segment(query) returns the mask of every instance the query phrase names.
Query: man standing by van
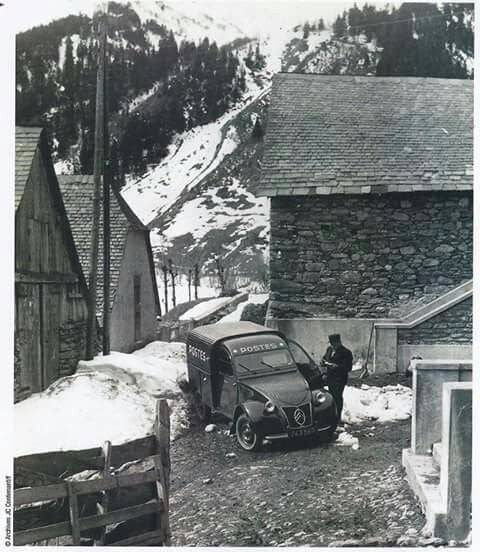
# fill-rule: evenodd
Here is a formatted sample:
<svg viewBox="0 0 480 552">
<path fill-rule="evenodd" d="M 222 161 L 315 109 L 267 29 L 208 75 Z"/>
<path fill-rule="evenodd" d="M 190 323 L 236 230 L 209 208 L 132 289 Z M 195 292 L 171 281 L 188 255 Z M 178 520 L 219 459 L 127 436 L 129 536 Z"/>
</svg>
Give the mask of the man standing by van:
<svg viewBox="0 0 480 552">
<path fill-rule="evenodd" d="M 321 365 L 327 368 L 327 377 L 326 379 L 329 391 L 333 397 L 337 406 L 338 418 L 338 423 L 341 424 L 341 419 L 343 407 L 343 392 L 348 380 L 348 375 L 352 368 L 353 357 L 351 351 L 343 345 L 339 334 L 333 334 L 329 336 L 329 345 L 322 359 Z"/>
</svg>

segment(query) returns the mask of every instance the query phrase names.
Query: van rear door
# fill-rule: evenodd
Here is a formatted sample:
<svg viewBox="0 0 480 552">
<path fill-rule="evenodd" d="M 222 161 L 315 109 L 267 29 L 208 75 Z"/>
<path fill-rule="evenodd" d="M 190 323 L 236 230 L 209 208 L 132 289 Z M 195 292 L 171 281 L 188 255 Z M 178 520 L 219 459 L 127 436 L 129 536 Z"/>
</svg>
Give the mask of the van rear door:
<svg viewBox="0 0 480 552">
<path fill-rule="evenodd" d="M 196 388 L 200 395 L 202 403 L 203 403 L 212 408 L 212 391 L 211 384 L 210 361 L 206 351 L 201 344 L 192 341 L 187 344 L 187 360 L 189 380 Z"/>
<path fill-rule="evenodd" d="M 223 347 L 218 347 L 215 353 L 214 360 L 214 368 L 211 369 L 216 371 L 216 375 L 212 377 L 212 390 L 214 403 L 219 405 L 215 407 L 223 414 L 229 418 L 233 418 L 233 414 L 237 403 L 237 390 L 236 377 L 234 373 L 232 359 L 228 350 Z"/>
</svg>

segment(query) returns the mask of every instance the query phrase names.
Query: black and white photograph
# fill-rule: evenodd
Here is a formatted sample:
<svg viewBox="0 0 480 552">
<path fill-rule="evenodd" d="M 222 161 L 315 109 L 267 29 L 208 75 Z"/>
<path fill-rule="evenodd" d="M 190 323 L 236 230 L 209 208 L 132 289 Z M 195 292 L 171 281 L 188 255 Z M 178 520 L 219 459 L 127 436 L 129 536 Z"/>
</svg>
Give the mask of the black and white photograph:
<svg viewBox="0 0 480 552">
<path fill-rule="evenodd" d="M 47 0 L 37 3 L 4 0 L 0 5 L 2 80 L 2 190 L 3 409 L 6 414 L 1 478 L 2 546 L 99 546 L 387 548 L 469 548 L 475 543 L 475 463 L 478 447 L 473 418 L 473 366 L 479 355 L 474 346 L 474 249 L 478 252 L 474 227 L 474 61 L 475 3 L 323 0 Z"/>
</svg>

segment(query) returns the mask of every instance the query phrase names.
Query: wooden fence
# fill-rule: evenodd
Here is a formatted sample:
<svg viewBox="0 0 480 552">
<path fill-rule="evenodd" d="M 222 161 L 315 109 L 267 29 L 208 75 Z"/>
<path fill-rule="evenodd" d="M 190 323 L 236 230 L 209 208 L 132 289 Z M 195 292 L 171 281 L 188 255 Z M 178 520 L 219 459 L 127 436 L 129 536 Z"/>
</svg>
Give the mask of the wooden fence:
<svg viewBox="0 0 480 552">
<path fill-rule="evenodd" d="M 169 512 L 170 442 L 170 427 L 169 410 L 166 400 L 162 399 L 156 402 L 155 434 L 147 437 L 116 446 L 107 441 L 104 447 L 78 451 L 53 452 L 16 458 L 14 463 L 15 479 L 14 502 L 14 545 L 57 543 L 79 545 L 87 544 L 124 546 L 135 545 L 170 545 Z M 75 475 L 93 469 L 97 479 L 75 480 Z"/>
</svg>

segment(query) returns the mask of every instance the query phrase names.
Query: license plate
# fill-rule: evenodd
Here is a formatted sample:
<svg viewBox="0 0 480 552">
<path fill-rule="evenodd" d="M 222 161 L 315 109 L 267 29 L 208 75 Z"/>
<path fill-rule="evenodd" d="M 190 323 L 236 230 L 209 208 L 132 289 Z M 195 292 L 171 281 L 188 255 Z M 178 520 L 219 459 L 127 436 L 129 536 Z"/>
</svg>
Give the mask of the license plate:
<svg viewBox="0 0 480 552">
<path fill-rule="evenodd" d="M 292 438 L 297 437 L 302 437 L 310 435 L 314 433 L 315 432 L 315 428 L 314 427 L 310 427 L 308 428 L 292 429 L 288 430 L 288 436 Z"/>
</svg>

